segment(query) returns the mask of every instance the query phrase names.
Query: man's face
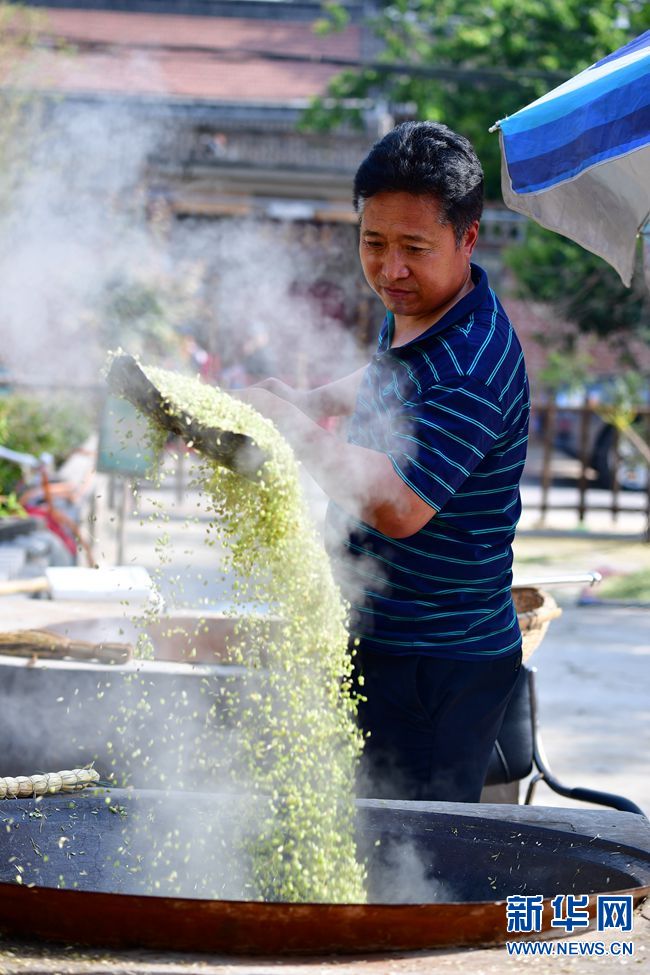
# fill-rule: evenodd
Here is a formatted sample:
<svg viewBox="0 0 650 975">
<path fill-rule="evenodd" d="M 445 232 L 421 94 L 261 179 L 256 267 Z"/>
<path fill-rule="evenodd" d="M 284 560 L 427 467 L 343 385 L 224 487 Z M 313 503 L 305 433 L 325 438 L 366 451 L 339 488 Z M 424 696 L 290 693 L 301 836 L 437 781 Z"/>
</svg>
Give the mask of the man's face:
<svg viewBox="0 0 650 975">
<path fill-rule="evenodd" d="M 458 246 L 452 225 L 441 223 L 441 208 L 436 198 L 430 195 L 418 196 L 403 192 L 388 191 L 379 193 L 364 202 L 360 232 L 360 257 L 367 282 L 398 320 L 409 326 L 425 325 L 449 304 L 462 287 L 467 278 L 470 259 L 478 234 L 478 221 L 471 226 Z"/>
</svg>

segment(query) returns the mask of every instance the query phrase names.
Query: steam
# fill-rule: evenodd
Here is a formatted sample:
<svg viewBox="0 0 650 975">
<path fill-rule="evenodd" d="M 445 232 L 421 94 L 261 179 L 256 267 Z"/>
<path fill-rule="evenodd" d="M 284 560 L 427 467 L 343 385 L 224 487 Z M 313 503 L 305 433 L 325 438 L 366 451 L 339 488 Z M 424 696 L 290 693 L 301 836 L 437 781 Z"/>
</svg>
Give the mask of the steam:
<svg viewBox="0 0 650 975">
<path fill-rule="evenodd" d="M 213 336 L 217 338 L 216 350 L 222 357 L 227 368 L 238 359 L 250 359 L 258 378 L 274 375 L 303 386 L 342 376 L 359 368 L 367 358 L 358 347 L 352 334 L 320 308 L 317 300 L 308 296 L 309 289 L 319 278 L 321 271 L 316 255 L 293 243 L 287 226 L 246 219 L 234 221 L 221 221 L 210 226 L 191 224 L 176 231 L 176 248 L 190 260 L 200 260 L 210 272 L 212 285 L 205 309 L 214 323 Z M 341 280 L 348 273 L 342 259 Z"/>
<path fill-rule="evenodd" d="M 201 343 L 220 359 L 223 371 L 247 359 L 259 376 L 275 374 L 298 386 L 316 385 L 355 371 L 368 358 L 351 333 L 325 311 L 309 290 L 321 278 L 319 263 L 304 249 L 295 248 L 285 226 L 248 220 L 226 221 L 210 226 L 188 223 L 163 234 L 149 219 L 145 184 L 148 163 L 165 137 L 163 120 L 144 123 L 124 106 L 112 109 L 61 105 L 53 108 L 41 138 L 25 146 L 13 163 L 23 167 L 11 207 L 0 227 L 0 271 L 4 280 L 0 327 L 0 357 L 11 374 L 31 381 L 67 384 L 78 382 L 98 383 L 107 348 L 115 345 L 107 304 L 117 282 L 136 283 L 162 296 L 161 315 L 172 334 L 172 341 L 157 343 L 154 333 L 137 331 L 134 312 L 133 333 L 124 348 L 175 367 L 183 367 L 180 333 L 198 334 Z M 212 736 L 205 712 L 222 708 L 221 691 L 206 681 L 198 698 L 175 691 L 169 700 L 163 700 L 151 674 L 143 672 L 122 683 L 123 699 L 105 733 L 124 757 L 130 751 L 134 769 L 124 768 L 130 785 L 138 786 L 139 748 L 146 752 L 147 785 L 173 789 L 200 783 L 199 791 L 216 789 L 228 796 L 230 778 L 246 781 L 233 758 L 228 734 Z M 161 869 L 174 889 L 171 873 L 201 865 L 201 849 L 172 856 L 174 829 L 172 821 L 161 830 Z M 232 868 L 232 885 L 220 888 L 220 896 L 241 896 L 246 870 Z M 340 255 L 342 281 L 348 272 L 349 255 Z M 239 845 L 239 839 L 219 835 L 219 844 Z M 75 749 L 82 749 L 83 728 L 74 735 Z M 71 674 L 69 698 L 79 697 Z M 181 561 L 186 567 L 192 559 L 185 549 Z M 127 307 L 124 332 L 129 339 Z"/>
<path fill-rule="evenodd" d="M 456 894 L 452 885 L 436 876 L 435 853 L 424 849 L 422 844 L 406 836 L 397 836 L 391 834 L 379 840 L 372 862 L 371 882 L 373 889 L 373 903 L 406 904 L 422 904 L 446 901 L 451 902 L 464 899 Z"/>
<path fill-rule="evenodd" d="M 12 165 L 23 168 L 9 212 L 0 228 L 0 271 L 3 281 L 3 301 L 0 316 L 0 351 L 11 373 L 31 380 L 96 382 L 103 351 L 98 306 L 111 279 L 152 261 L 154 246 L 139 223 L 131 219 L 146 156 L 155 139 L 154 127 L 136 126 L 130 112 L 57 106 L 37 142 L 22 146 Z"/>
<path fill-rule="evenodd" d="M 16 138 L 11 157 L 3 161 L 6 182 L 12 183 L 9 209 L 0 223 L 0 271 L 3 281 L 3 300 L 0 315 L 0 355 L 11 374 L 34 380 L 96 382 L 107 348 L 116 346 L 105 302 L 115 282 L 139 282 L 163 298 L 162 317 L 176 331 L 197 333 L 201 344 L 220 357 L 225 368 L 247 358 L 262 370 L 304 385 L 313 380 L 320 382 L 358 368 L 364 359 L 350 331 L 342 327 L 309 291 L 322 277 L 323 257 L 293 243 L 287 225 L 252 220 L 170 223 L 162 229 L 148 188 L 151 160 L 165 150 L 171 120 L 159 116 L 147 122 L 125 102 L 117 106 L 60 104 L 48 109 L 38 133 Z M 150 343 L 139 341 L 135 326 L 125 349 L 159 361 L 166 355 Z M 335 282 L 342 296 L 352 294 L 350 255 L 341 255 Z M 181 342 L 171 342 L 165 353 L 178 363 Z"/>
</svg>

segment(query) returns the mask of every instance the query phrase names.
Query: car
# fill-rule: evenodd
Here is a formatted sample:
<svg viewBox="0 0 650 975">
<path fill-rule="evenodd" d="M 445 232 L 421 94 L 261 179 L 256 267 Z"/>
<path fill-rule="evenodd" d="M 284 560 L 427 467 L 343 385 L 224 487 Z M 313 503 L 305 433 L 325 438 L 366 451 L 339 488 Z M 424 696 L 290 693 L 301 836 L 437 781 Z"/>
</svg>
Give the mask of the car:
<svg viewBox="0 0 650 975">
<path fill-rule="evenodd" d="M 560 389 L 555 395 L 556 415 L 554 447 L 570 456 L 581 459 L 582 407 L 586 402 L 591 408 L 587 422 L 585 455 L 588 466 L 594 470 L 597 478 L 597 486 L 612 490 L 615 484 L 625 490 L 647 490 L 650 465 L 630 440 L 617 432 L 607 416 L 608 411 L 615 407 L 635 413 L 639 407 L 644 411 L 633 420 L 633 430 L 648 442 L 648 418 L 647 409 L 650 405 L 650 380 L 631 374 L 627 376 L 599 376 L 578 387 Z"/>
</svg>

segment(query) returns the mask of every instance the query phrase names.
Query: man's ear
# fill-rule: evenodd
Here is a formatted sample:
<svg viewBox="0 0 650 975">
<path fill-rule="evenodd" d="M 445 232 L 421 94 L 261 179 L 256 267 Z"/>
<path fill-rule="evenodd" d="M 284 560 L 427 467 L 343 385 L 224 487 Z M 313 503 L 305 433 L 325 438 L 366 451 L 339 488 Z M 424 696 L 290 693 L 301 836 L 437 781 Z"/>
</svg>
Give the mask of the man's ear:
<svg viewBox="0 0 650 975">
<path fill-rule="evenodd" d="M 479 221 L 477 220 L 473 222 L 465 233 L 461 247 L 466 253 L 468 258 L 470 258 L 477 242 L 479 233 Z"/>
</svg>

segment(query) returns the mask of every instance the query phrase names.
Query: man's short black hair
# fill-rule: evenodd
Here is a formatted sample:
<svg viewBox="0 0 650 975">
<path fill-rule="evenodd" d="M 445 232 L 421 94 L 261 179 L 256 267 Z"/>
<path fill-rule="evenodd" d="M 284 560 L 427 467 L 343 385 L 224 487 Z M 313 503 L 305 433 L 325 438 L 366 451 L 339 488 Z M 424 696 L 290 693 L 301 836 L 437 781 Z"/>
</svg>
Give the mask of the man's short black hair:
<svg viewBox="0 0 650 975">
<path fill-rule="evenodd" d="M 364 201 L 381 192 L 395 191 L 434 196 L 441 205 L 445 222 L 453 227 L 457 243 L 461 242 L 465 233 L 475 220 L 480 220 L 483 207 L 483 170 L 472 145 L 467 139 L 439 122 L 409 122 L 401 123 L 375 144 L 358 169 L 354 181 L 354 206 L 357 213 L 362 209 Z"/>
</svg>

